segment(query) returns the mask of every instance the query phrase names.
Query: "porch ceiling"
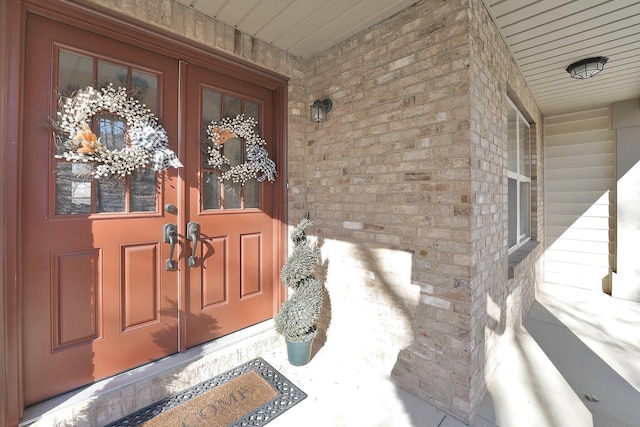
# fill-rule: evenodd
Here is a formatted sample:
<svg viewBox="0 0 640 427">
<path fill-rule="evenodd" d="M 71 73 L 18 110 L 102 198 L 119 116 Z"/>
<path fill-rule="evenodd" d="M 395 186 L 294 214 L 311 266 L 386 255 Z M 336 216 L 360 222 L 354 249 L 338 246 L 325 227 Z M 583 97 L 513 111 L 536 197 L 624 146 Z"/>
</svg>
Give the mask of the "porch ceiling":
<svg viewBox="0 0 640 427">
<path fill-rule="evenodd" d="M 542 112 L 546 116 L 607 106 L 613 102 L 640 97 L 640 0 L 483 0 L 500 29 Z M 414 4 L 417 0 L 333 0 L 329 1 L 307 0 L 176 0 L 301 58 L 311 58 L 342 41 Z M 605 55 L 609 60 L 601 74 L 590 80 L 572 80 L 564 68 L 580 59 Z"/>
</svg>

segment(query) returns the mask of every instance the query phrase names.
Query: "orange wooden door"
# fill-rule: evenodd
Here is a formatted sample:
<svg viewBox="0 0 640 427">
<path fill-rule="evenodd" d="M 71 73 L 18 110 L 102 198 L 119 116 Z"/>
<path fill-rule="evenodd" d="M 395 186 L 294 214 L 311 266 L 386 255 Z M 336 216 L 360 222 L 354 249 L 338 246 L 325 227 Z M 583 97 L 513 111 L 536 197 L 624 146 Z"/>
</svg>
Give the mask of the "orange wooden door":
<svg viewBox="0 0 640 427">
<path fill-rule="evenodd" d="M 22 245 L 24 394 L 28 405 L 202 343 L 272 317 L 274 308 L 274 231 L 280 222 L 274 214 L 274 184 L 250 182 L 244 187 L 217 181 L 215 171 L 206 168 L 201 149 L 202 129 L 212 120 L 241 112 L 258 120 L 258 133 L 265 138 L 272 153 L 275 145 L 274 91 L 233 77 L 201 68 L 126 43 L 39 16 L 28 15 L 27 26 L 22 163 L 23 204 Z M 87 86 L 98 86 L 108 83 L 127 87 L 153 111 L 168 134 L 171 149 L 180 154 L 184 169 L 157 173 L 149 170 L 116 183 L 91 179 L 85 166 L 54 158 L 57 151 L 47 120 L 55 115 L 57 94 L 66 94 Z M 126 122 L 115 114 L 95 114 L 89 124 L 102 141 L 118 148 L 126 144 Z M 163 232 L 166 223 L 177 225 L 177 245 L 173 254 L 175 269 L 166 270 L 166 262 L 171 253 Z M 188 263 L 193 244 L 188 238 L 187 223 L 198 223 L 195 266 Z M 236 141 L 236 158 L 243 161 L 242 140 Z M 226 154 L 233 158 L 232 142 Z"/>
<path fill-rule="evenodd" d="M 87 174 L 86 166 L 55 159 L 56 150 L 51 132 L 46 125 L 48 117 L 56 117 L 56 93 L 65 94 L 89 85 L 100 85 L 108 82 L 139 90 L 138 98 L 156 112 L 176 150 L 178 65 L 174 60 L 31 14 L 27 23 L 25 106 L 23 157 L 23 207 L 22 239 L 24 324 L 24 387 L 26 405 L 176 352 L 178 348 L 177 327 L 178 276 L 176 271 L 165 271 L 163 260 L 168 256 L 168 248 L 163 239 L 163 224 L 175 221 L 175 216 L 164 212 L 163 205 L 177 202 L 176 170 L 156 174 L 152 169 L 117 183 L 92 180 Z M 125 145 L 126 121 L 112 115 L 97 113 L 89 124 L 105 144 Z"/>
<path fill-rule="evenodd" d="M 273 184 L 248 181 L 244 186 L 227 180 L 220 181 L 218 171 L 207 167 L 200 142 L 207 137 L 206 128 L 212 121 L 220 124 L 221 118 L 242 116 L 254 118 L 258 125 L 255 132 L 267 141 L 267 147 L 272 157 L 274 145 L 273 92 L 263 87 L 189 64 L 186 68 L 187 81 L 186 134 L 186 153 L 189 220 L 199 224 L 199 240 L 196 249 L 197 260 L 194 266 L 188 267 L 186 343 L 189 347 L 257 323 L 273 316 L 274 227 Z M 244 141 L 238 137 L 224 143 L 224 155 L 230 159 L 232 165 L 245 161 Z"/>
</svg>

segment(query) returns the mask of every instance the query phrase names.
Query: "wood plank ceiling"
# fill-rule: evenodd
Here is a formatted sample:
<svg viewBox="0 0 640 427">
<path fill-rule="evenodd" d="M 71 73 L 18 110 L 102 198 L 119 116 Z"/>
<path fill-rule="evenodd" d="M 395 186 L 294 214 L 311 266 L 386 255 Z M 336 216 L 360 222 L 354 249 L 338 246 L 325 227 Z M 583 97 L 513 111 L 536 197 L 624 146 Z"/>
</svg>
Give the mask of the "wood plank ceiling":
<svg viewBox="0 0 640 427">
<path fill-rule="evenodd" d="M 607 106 L 616 101 L 640 98 L 640 0 L 483 0 L 500 29 L 542 112 L 546 116 Z M 176 0 L 301 58 L 311 58 L 373 25 L 414 4 L 415 0 Z M 592 79 L 572 80 L 564 69 L 570 64 L 583 58 L 602 56 L 610 58 L 603 72 Z"/>
</svg>

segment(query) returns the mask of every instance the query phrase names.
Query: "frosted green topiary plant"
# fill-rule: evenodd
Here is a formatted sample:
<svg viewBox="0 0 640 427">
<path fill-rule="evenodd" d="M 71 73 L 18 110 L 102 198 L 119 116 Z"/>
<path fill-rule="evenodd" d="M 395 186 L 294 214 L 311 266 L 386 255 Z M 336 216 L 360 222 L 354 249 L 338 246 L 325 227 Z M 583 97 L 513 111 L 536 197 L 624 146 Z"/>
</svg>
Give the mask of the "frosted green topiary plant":
<svg viewBox="0 0 640 427">
<path fill-rule="evenodd" d="M 281 271 L 281 278 L 283 282 L 292 292 L 289 298 L 282 304 L 280 313 L 276 316 L 275 323 L 276 331 L 281 334 L 288 340 L 294 342 L 307 342 L 313 339 L 317 334 L 317 322 L 322 308 L 323 294 L 322 285 L 314 274 L 320 252 L 316 245 L 310 243 L 306 236 L 305 231 L 313 222 L 308 218 L 304 218 L 291 233 L 291 238 L 294 246 L 292 252 Z"/>
</svg>

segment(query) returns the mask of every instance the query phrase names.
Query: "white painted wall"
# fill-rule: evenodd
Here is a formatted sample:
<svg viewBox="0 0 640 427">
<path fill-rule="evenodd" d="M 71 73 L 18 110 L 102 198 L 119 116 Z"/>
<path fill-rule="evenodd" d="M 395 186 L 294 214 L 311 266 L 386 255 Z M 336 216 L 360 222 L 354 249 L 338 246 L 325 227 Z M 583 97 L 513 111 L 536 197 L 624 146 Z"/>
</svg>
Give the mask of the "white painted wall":
<svg viewBox="0 0 640 427">
<path fill-rule="evenodd" d="M 640 301 L 640 100 L 635 99 L 612 104 L 612 124 L 616 134 L 617 168 L 616 174 L 617 180 L 617 209 L 616 272 L 613 276 L 612 296 L 636 301 Z"/>
<path fill-rule="evenodd" d="M 610 108 L 603 108 L 549 117 L 544 120 L 545 146 L 545 282 L 561 284 L 599 291 L 610 289 L 610 275 L 614 266 L 615 210 L 615 136 L 611 128 Z"/>
</svg>

